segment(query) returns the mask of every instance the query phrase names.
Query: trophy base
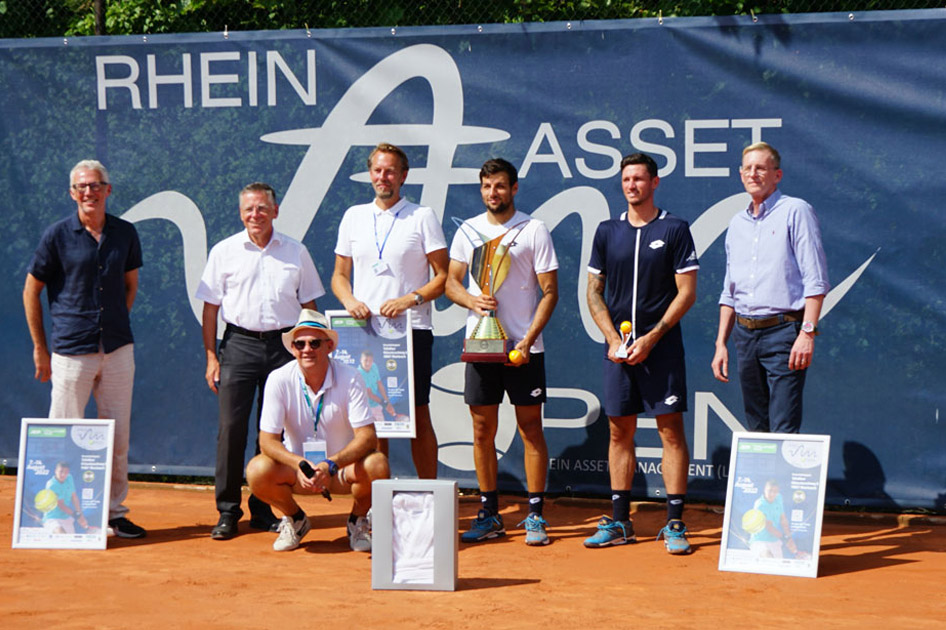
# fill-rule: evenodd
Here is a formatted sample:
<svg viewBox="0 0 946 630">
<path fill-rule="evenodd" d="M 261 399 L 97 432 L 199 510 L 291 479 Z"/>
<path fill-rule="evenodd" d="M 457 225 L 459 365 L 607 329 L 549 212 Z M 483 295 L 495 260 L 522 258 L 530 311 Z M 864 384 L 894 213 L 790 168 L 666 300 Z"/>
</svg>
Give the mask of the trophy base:
<svg viewBox="0 0 946 630">
<path fill-rule="evenodd" d="M 488 363 L 506 363 L 509 361 L 508 356 L 508 352 L 512 344 L 509 339 L 475 339 L 469 338 L 464 340 L 464 349 L 461 355 L 461 361 L 465 362 Z"/>
</svg>

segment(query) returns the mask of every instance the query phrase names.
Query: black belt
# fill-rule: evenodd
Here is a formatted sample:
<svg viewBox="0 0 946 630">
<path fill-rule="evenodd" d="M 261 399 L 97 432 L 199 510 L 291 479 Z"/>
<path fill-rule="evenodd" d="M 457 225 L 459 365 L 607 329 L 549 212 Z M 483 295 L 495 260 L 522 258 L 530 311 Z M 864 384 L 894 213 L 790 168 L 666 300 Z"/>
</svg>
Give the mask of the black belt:
<svg viewBox="0 0 946 630">
<path fill-rule="evenodd" d="M 801 322 L 804 318 L 804 310 L 788 312 L 763 318 L 748 318 L 737 315 L 736 318 L 738 323 L 748 329 L 755 330 L 769 328 L 787 322 Z"/>
<path fill-rule="evenodd" d="M 261 340 L 266 340 L 279 337 L 284 333 L 290 331 L 293 327 L 288 327 L 283 329 L 266 331 L 253 331 L 237 326 L 233 324 L 227 323 L 227 331 L 253 338 Z"/>
</svg>

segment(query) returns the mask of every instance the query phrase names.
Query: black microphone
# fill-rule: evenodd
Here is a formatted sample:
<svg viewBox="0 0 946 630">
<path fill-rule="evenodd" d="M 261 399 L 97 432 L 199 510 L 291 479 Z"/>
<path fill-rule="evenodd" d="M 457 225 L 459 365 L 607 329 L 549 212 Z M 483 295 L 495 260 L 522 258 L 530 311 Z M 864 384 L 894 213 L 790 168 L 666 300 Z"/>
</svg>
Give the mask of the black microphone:
<svg viewBox="0 0 946 630">
<path fill-rule="evenodd" d="M 304 460 L 299 461 L 299 468 L 307 478 L 312 479 L 315 474 L 315 470 L 311 466 L 308 461 Z M 328 488 L 323 488 L 321 495 L 329 501 L 333 500 Z"/>
</svg>

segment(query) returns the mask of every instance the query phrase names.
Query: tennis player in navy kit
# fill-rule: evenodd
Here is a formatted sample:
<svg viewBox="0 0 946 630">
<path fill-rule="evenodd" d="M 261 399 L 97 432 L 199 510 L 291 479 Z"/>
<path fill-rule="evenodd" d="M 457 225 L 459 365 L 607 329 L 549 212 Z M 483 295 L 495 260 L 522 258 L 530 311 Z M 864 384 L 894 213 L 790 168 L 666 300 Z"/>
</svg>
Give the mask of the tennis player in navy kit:
<svg viewBox="0 0 946 630">
<path fill-rule="evenodd" d="M 634 438 L 639 413 L 655 416 L 663 448 L 662 471 L 667 494 L 668 524 L 659 532 L 671 554 L 689 553 L 690 549 L 682 517 L 689 462 L 689 456 L 681 413 L 688 407 L 682 332 L 678 323 L 695 301 L 698 261 L 688 223 L 654 206 L 653 194 L 659 183 L 656 161 L 643 153 L 626 156 L 621 163 L 622 189 L 629 205 L 620 218 L 603 221 L 597 228 L 590 257 L 587 297 L 590 311 L 607 344 L 604 366 L 604 407 L 610 426 L 609 461 L 614 515 L 600 519 L 597 532 L 583 542 L 588 547 L 601 547 L 636 542 L 630 511 L 630 491 L 636 465 Z M 619 326 L 624 321 L 631 322 L 631 330 L 623 336 Z"/>
</svg>

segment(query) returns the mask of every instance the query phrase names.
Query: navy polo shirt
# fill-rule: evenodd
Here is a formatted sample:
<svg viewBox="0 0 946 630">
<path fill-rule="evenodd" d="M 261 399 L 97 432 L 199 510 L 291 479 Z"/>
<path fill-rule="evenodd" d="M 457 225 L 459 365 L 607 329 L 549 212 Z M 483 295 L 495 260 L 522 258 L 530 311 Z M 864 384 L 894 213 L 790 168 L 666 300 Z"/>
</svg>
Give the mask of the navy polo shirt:
<svg viewBox="0 0 946 630">
<path fill-rule="evenodd" d="M 109 353 L 133 341 L 125 294 L 125 273 L 142 267 L 142 252 L 136 229 L 129 221 L 107 214 L 101 238 L 98 243 L 80 223 L 78 212 L 53 224 L 44 232 L 27 271 L 46 286 L 52 324 L 51 351 L 63 355 L 95 354 L 101 347 Z"/>
<path fill-rule="evenodd" d="M 591 273 L 604 275 L 606 279 L 606 303 L 613 322 L 617 324 L 624 320 L 633 321 L 636 338 L 649 332 L 659 321 L 677 294 L 675 275 L 697 270 L 699 266 L 693 240 L 687 222 L 660 209 L 658 215 L 646 225 L 634 228 L 626 219 L 626 213 L 619 218 L 603 221 L 598 227 L 594 237 L 588 269 Z"/>
</svg>

